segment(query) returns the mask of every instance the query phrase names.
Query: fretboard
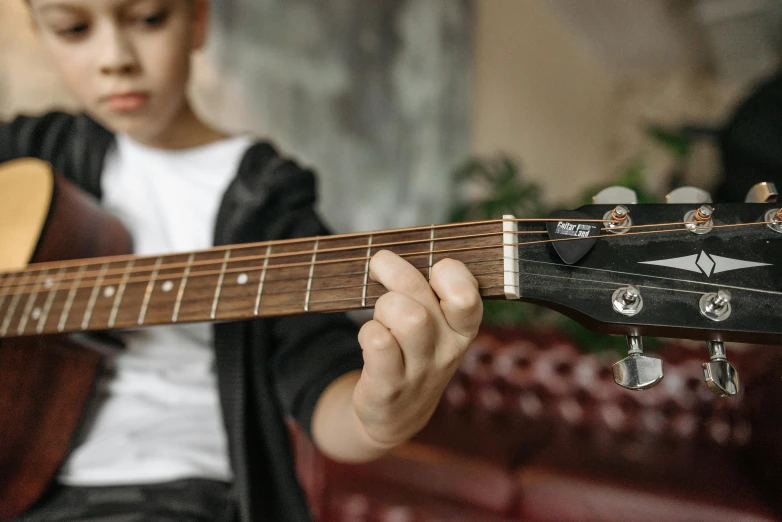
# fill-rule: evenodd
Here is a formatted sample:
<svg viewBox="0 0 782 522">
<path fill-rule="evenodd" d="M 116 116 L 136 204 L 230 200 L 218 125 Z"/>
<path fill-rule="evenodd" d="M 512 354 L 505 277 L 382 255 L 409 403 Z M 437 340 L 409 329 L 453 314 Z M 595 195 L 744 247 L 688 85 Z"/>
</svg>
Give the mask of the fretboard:
<svg viewBox="0 0 782 522">
<path fill-rule="evenodd" d="M 386 289 L 369 275 L 369 259 L 380 250 L 390 250 L 404 257 L 429 280 L 432 265 L 445 258 L 461 260 L 478 280 L 481 295 L 486 298 L 514 297 L 514 277 L 517 282 L 515 221 L 508 215 L 505 220 L 425 227 L 220 247 L 204 251 L 150 257 L 126 256 L 33 264 L 22 271 L 0 274 L 0 338 L 30 335 L 116 329 L 165 324 L 212 321 L 226 321 L 314 312 L 332 312 L 371 308 Z"/>
</svg>

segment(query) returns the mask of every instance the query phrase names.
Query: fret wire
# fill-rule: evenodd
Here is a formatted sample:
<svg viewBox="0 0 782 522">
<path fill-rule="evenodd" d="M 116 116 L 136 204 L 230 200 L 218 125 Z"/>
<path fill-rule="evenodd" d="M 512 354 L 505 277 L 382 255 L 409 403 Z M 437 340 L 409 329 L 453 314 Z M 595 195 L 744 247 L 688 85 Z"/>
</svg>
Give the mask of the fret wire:
<svg viewBox="0 0 782 522">
<path fill-rule="evenodd" d="M 61 283 L 58 281 L 53 282 L 46 299 L 43 311 L 36 327 L 36 332 L 40 333 L 43 331 L 50 312 Z M 65 266 L 58 271 L 57 275 L 61 276 L 66 270 Z"/>
<path fill-rule="evenodd" d="M 364 284 L 357 284 L 353 285 L 325 286 L 314 290 L 317 292 L 322 292 L 328 290 L 345 290 L 353 288 L 361 288 Z M 496 275 L 504 272 L 473 272 L 472 276 Z M 279 292 L 269 292 L 264 295 L 287 295 L 297 293 L 294 289 L 293 291 Z M 500 263 L 495 259 L 492 260 L 476 261 L 471 262 L 471 264 L 478 263 Z M 412 265 L 419 271 L 430 268 L 430 265 L 421 266 Z M 273 282 L 278 283 L 288 281 L 297 281 L 294 279 L 279 279 Z M 366 285 L 375 287 L 379 286 L 383 286 L 383 283 L 374 282 Z M 518 274 L 518 272 L 511 270 L 505 270 L 504 273 Z M 331 277 L 343 277 L 344 274 L 338 274 Z"/>
<path fill-rule="evenodd" d="M 154 269 L 146 288 L 138 320 L 138 325 L 143 325 L 145 318 L 151 296 L 159 271 L 163 256 L 157 258 Z"/>
<path fill-rule="evenodd" d="M 16 274 L 10 273 L 12 274 L 3 274 L 3 285 L 4 286 L 0 287 L 3 291 L 2 295 L 0 295 L 0 309 L 5 301 L 11 290 L 11 286 L 9 283 L 10 279 L 13 277 L 14 280 L 18 278 L 20 274 Z"/>
<path fill-rule="evenodd" d="M 502 248 L 502 244 L 494 245 L 453 249 L 437 252 L 439 253 L 461 251 L 484 250 L 489 250 Z M 354 258 L 338 260 L 316 261 L 316 265 L 324 263 L 349 263 L 357 261 L 367 261 L 370 259 L 365 256 L 360 258 Z M 333 274 L 318 276 L 314 274 L 313 279 L 328 279 L 334 277 L 338 277 L 365 274 L 365 271 L 350 272 L 342 273 L 337 275 Z M 205 277 L 217 274 L 220 272 L 190 272 L 190 278 L 197 277 Z M 497 261 L 497 259 L 481 259 L 479 260 L 464 260 L 461 262 L 467 265 L 477 263 Z M 272 268 L 298 266 L 309 266 L 311 262 L 299 263 L 292 265 L 273 265 L 267 267 Z M 245 271 L 247 268 L 238 268 L 234 269 L 227 269 L 225 273 L 233 273 Z M 275 283 L 297 281 L 301 279 L 293 278 L 291 279 L 279 279 L 274 281 Z M 400 254 L 401 256 L 416 255 L 423 255 L 427 252 L 416 252 L 412 253 Z M 431 265 L 420 266 L 412 265 L 418 269 L 429 268 Z M 368 283 L 368 286 L 378 285 L 380 283 Z M 268 257 L 264 266 L 265 268 L 268 264 Z M 262 271 L 262 276 L 266 275 Z M 138 282 L 138 278 L 133 282 Z M 235 262 L 235 259 L 229 262 Z M 266 248 L 270 249 L 271 245 Z M 87 288 L 85 286 L 80 288 Z"/>
<path fill-rule="evenodd" d="M 104 263 L 101 268 L 99 275 L 92 290 L 81 326 L 82 330 L 86 330 L 89 324 L 99 291 L 105 276 L 105 272 L 109 263 Z"/>
<path fill-rule="evenodd" d="M 22 293 L 14 293 L 12 298 L 9 304 L 9 307 L 5 314 L 5 318 L 0 329 L 0 336 L 5 336 L 9 327 L 14 314 L 21 298 Z M 28 273 L 23 280 L 23 285 L 26 285 L 30 276 Z"/>
<path fill-rule="evenodd" d="M 184 275 L 180 282 L 180 285 L 177 293 L 177 297 L 172 316 L 172 322 L 177 323 L 180 308 L 185 289 L 195 254 L 191 253 L 188 258 L 187 264 L 185 268 Z"/>
<path fill-rule="evenodd" d="M 367 285 L 369 273 L 369 267 L 371 256 L 371 251 L 373 238 L 373 234 L 369 235 L 367 250 L 364 274 L 363 288 L 362 293 L 362 307 L 365 306 L 366 300 L 367 289 Z"/>
<path fill-rule="evenodd" d="M 472 251 L 485 250 L 496 248 L 502 248 L 502 244 L 485 245 L 441 250 L 437 252 L 441 254 Z M 333 259 L 317 261 L 315 265 L 347 263 L 359 261 L 366 261 L 366 256 L 341 259 Z M 309 267 L 312 262 L 300 262 L 275 265 L 270 265 L 268 269 L 285 269 L 305 266 Z M 220 274 L 219 270 L 214 271 L 198 272 L 191 274 L 191 277 L 203 277 Z M 402 257 L 411 257 L 424 255 L 428 255 L 428 250 L 398 254 Z M 226 269 L 225 273 L 239 273 L 247 270 L 245 266 L 237 268 Z M 147 279 L 143 277 L 140 277 L 128 282 L 137 282 Z M 228 263 L 239 263 L 240 259 L 234 258 Z M 531 243 L 516 243 L 517 246 L 525 245 Z M 610 236 L 598 236 L 601 238 Z"/>
<path fill-rule="evenodd" d="M 255 305 L 254 315 L 258 315 L 259 313 L 261 298 L 268 265 L 269 263 L 270 254 L 273 246 L 269 244 L 266 250 L 266 254 L 260 279 L 259 284 Z"/>
<path fill-rule="evenodd" d="M 220 273 L 218 278 L 218 282 L 216 287 L 210 315 L 211 319 L 215 319 L 219 298 L 221 292 L 225 274 L 226 266 L 231 253 L 231 249 L 228 249 L 225 254 L 224 259 Z"/>
<path fill-rule="evenodd" d="M 21 335 L 24 331 L 28 322 L 30 313 L 31 313 L 35 302 L 39 295 L 40 289 L 30 293 L 24 311 L 17 328 L 17 334 Z M 41 282 L 41 279 L 45 279 L 48 274 L 48 270 L 45 270 L 38 279 L 36 286 L 40 286 Z"/>
<path fill-rule="evenodd" d="M 62 312 L 58 326 L 58 331 L 62 332 L 65 327 L 66 322 L 76 294 L 79 288 L 78 285 L 85 270 L 86 270 L 87 264 L 81 266 L 77 273 L 77 277 L 71 287 L 67 296 L 66 302 Z"/>
<path fill-rule="evenodd" d="M 315 290 L 318 292 L 333 290 L 341 290 L 359 288 L 364 285 L 356 284 L 354 285 L 343 285 L 327 287 L 322 287 Z M 502 273 L 518 274 L 518 272 L 506 270 L 502 272 L 498 272 L 494 271 L 490 272 L 472 273 L 472 275 L 476 277 L 480 276 L 495 275 Z M 285 295 L 295 293 L 291 291 L 284 292 L 270 293 L 266 295 Z M 377 282 L 375 283 L 370 283 L 370 286 L 383 286 L 382 283 Z M 428 268 L 426 267 L 416 267 L 419 271 L 423 268 Z M 360 299 L 357 296 L 356 299 Z"/>
<path fill-rule="evenodd" d="M 307 285 L 307 289 L 305 298 L 304 311 L 309 311 L 309 303 L 311 291 L 312 282 L 315 266 L 318 244 L 318 240 L 316 240 L 314 245 L 309 274 Z"/>
<path fill-rule="evenodd" d="M 109 329 L 114 327 L 114 326 L 121 302 L 123 298 L 130 275 L 130 271 L 134 265 L 134 261 L 132 258 L 126 265 L 123 276 L 120 282 L 112 308 L 108 324 Z"/>
<path fill-rule="evenodd" d="M 22 293 L 14 293 L 12 298 L 9 304 L 9 307 L 5 314 L 5 318 L 0 329 L 0 336 L 4 336 L 7 332 L 14 314 L 18 305 L 18 303 L 21 299 Z M 30 274 L 27 274 L 23 279 L 23 286 L 27 284 L 27 280 L 30 278 Z"/>
<path fill-rule="evenodd" d="M 433 262 L 434 248 L 435 230 L 434 225 L 432 225 L 430 234 L 429 255 L 429 269 L 427 278 L 430 282 L 431 278 L 431 274 Z"/>
</svg>

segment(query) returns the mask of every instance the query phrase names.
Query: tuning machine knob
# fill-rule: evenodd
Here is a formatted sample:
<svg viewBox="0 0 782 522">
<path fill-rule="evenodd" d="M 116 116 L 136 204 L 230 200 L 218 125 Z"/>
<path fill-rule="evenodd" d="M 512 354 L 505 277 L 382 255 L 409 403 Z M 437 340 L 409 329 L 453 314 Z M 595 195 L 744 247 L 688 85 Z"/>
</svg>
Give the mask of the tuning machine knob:
<svg viewBox="0 0 782 522">
<path fill-rule="evenodd" d="M 746 195 L 745 200 L 746 203 L 767 203 L 776 202 L 778 197 L 778 193 L 774 183 L 764 182 L 755 185 L 750 188 Z"/>
<path fill-rule="evenodd" d="M 739 388 L 739 377 L 738 373 L 732 365 L 727 362 L 725 349 L 722 341 L 708 341 L 708 348 L 711 361 L 707 363 L 702 364 L 704 379 L 711 392 L 718 397 L 723 397 L 737 395 Z"/>
<path fill-rule="evenodd" d="M 602 190 L 593 196 L 593 204 L 614 205 L 624 204 L 627 205 L 637 204 L 638 200 L 637 195 L 635 191 L 626 187 L 620 186 L 611 186 Z"/>
<path fill-rule="evenodd" d="M 662 360 L 643 355 L 643 348 L 641 336 L 627 335 L 628 357 L 618 362 L 613 365 L 613 374 L 615 382 L 622 387 L 633 390 L 644 390 L 650 388 L 658 383 L 664 377 Z"/>
<path fill-rule="evenodd" d="M 666 203 L 671 204 L 703 204 L 712 203 L 711 195 L 706 191 L 697 187 L 685 186 L 673 190 L 666 195 Z"/>
</svg>

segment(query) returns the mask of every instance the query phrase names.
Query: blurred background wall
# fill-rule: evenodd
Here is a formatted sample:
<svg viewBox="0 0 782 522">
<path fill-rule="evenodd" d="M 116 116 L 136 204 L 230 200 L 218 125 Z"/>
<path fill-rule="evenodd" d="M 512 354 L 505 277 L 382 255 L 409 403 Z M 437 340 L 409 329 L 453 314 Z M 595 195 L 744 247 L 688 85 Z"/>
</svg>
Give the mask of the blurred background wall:
<svg viewBox="0 0 782 522">
<path fill-rule="evenodd" d="M 685 123 L 719 125 L 749 86 L 778 65 L 781 4 L 772 0 L 640 0 L 628 3 L 621 0 L 450 0 L 406 1 L 223 0 L 215 2 L 213 35 L 207 52 L 197 58 L 193 95 L 202 113 L 224 128 L 272 137 L 286 152 L 320 171 L 323 213 L 340 232 L 444 221 L 455 192 L 451 179 L 454 168 L 470 156 L 487 157 L 503 152 L 517 161 L 524 178 L 540 183 L 546 202 L 569 204 L 588 187 L 610 183 L 630 162 L 642 160 L 648 189 L 663 191 L 676 158 L 650 139 L 645 129 L 651 122 L 674 128 Z M 58 106 L 75 107 L 49 69 L 37 44 L 23 1 L 0 2 L 0 117 Z M 710 189 L 720 173 L 713 148 L 707 145 L 696 145 L 684 173 L 684 180 Z"/>
</svg>

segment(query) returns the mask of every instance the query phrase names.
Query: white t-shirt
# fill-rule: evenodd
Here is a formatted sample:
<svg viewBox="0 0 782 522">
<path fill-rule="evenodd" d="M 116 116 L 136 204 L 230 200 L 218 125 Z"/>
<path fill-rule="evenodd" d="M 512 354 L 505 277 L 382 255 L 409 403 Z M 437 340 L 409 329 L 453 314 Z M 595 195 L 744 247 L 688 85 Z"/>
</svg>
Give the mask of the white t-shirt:
<svg viewBox="0 0 782 522">
<path fill-rule="evenodd" d="M 60 482 L 72 485 L 104 485 L 160 482 L 189 477 L 199 477 L 230 481 L 232 476 L 216 383 L 211 325 L 203 324 L 157 326 L 120 333 L 127 348 L 113 359 L 114 370 L 100 386 L 100 404 L 86 431 L 86 437 L 70 456 L 59 475 Z M 134 239 L 134 254 L 154 255 L 211 248 L 218 206 L 252 140 L 250 136 L 241 136 L 182 151 L 169 151 L 149 148 L 120 135 L 106 157 L 102 179 L 103 205 L 122 219 Z"/>
</svg>

